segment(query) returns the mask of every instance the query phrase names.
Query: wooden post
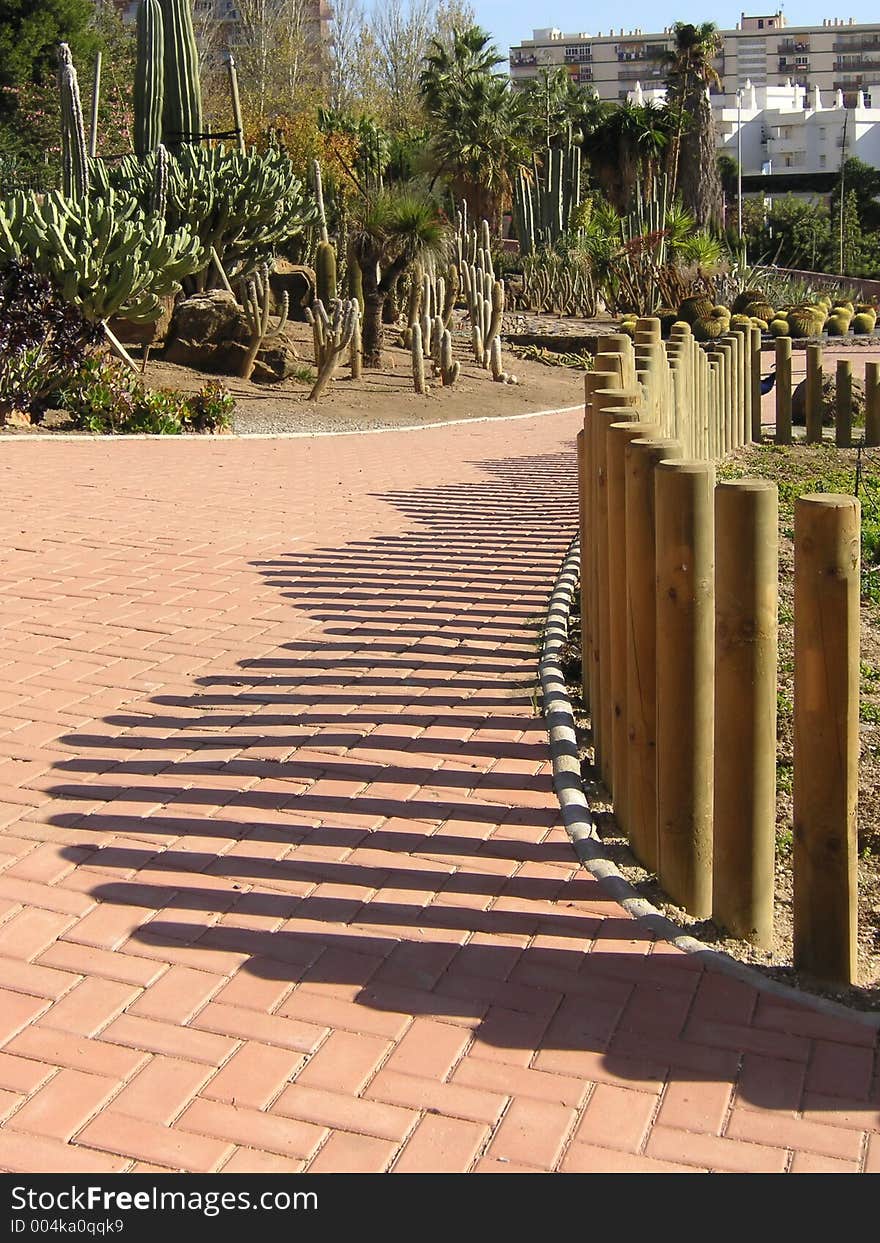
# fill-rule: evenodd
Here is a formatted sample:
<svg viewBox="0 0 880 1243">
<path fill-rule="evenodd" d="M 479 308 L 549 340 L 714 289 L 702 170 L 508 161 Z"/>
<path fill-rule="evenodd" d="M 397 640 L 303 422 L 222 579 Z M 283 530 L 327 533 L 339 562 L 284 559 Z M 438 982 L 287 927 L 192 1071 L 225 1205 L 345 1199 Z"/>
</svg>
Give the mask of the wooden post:
<svg viewBox="0 0 880 1243">
<path fill-rule="evenodd" d="M 818 345 L 806 345 L 806 411 L 805 418 L 807 443 L 817 443 L 822 441 L 822 347 Z"/>
<path fill-rule="evenodd" d="M 584 707 L 589 710 L 590 699 L 589 680 L 588 620 L 589 606 L 589 576 L 587 562 L 587 551 L 590 533 L 588 525 L 589 475 L 588 433 L 585 418 L 585 426 L 577 433 L 577 444 L 580 558 L 579 597 L 581 640 L 581 696 Z"/>
<path fill-rule="evenodd" d="M 791 382 L 792 366 L 792 342 L 790 337 L 776 337 L 776 370 L 775 391 L 776 419 L 775 440 L 777 444 L 792 444 L 792 386 Z"/>
<path fill-rule="evenodd" d="M 876 362 L 867 362 L 865 366 L 865 399 L 866 403 L 864 443 L 866 447 L 875 447 L 880 446 L 880 365 Z"/>
<path fill-rule="evenodd" d="M 751 366 L 750 370 L 751 384 L 751 399 L 750 403 L 751 433 L 750 439 L 756 443 L 761 443 L 762 437 L 761 362 L 761 347 L 762 341 L 761 330 L 753 325 L 750 330 L 751 346 Z"/>
<path fill-rule="evenodd" d="M 656 499 L 657 755 L 659 870 L 661 883 L 671 898 L 699 919 L 711 915 L 712 855 L 714 660 L 714 466 L 708 462 L 664 461 L 657 466 L 655 474 Z"/>
<path fill-rule="evenodd" d="M 793 866 L 794 966 L 838 985 L 857 982 L 857 810 L 859 735 L 859 656 L 860 504 L 854 496 L 811 494 L 795 501 L 794 694 L 794 827 Z"/>
<path fill-rule="evenodd" d="M 835 442 L 838 447 L 846 448 L 850 447 L 852 439 L 852 365 L 850 360 L 838 359 L 836 366 L 835 414 Z"/>
<path fill-rule="evenodd" d="M 655 469 L 660 461 L 679 458 L 683 450 L 678 440 L 645 437 L 633 440 L 626 446 L 625 457 L 627 641 L 626 661 L 627 828 L 632 851 L 649 871 L 656 872 L 658 863 L 656 757 L 656 560 L 655 537 Z"/>
<path fill-rule="evenodd" d="M 604 785 L 613 794 L 611 660 L 610 623 L 610 548 L 613 532 L 609 524 L 608 489 L 607 430 L 611 423 L 636 420 L 638 413 L 636 407 L 641 394 L 620 389 L 596 389 L 594 393 L 594 418 L 596 430 L 594 466 L 596 474 L 596 525 L 595 532 L 597 565 L 596 584 L 596 633 L 594 646 L 598 651 L 598 679 L 592 685 L 593 718 L 598 724 L 598 767 Z"/>
<path fill-rule="evenodd" d="M 625 833 L 629 834 L 629 820 L 627 804 L 627 751 L 626 689 L 627 679 L 627 545 L 625 459 L 627 446 L 632 440 L 654 434 L 657 425 L 627 419 L 609 425 L 606 436 L 609 555 L 609 649 L 611 717 L 611 761 L 614 813 L 618 823 Z M 611 417 L 614 411 L 607 411 L 605 417 Z"/>
<path fill-rule="evenodd" d="M 716 575 L 715 654 L 715 727 L 713 917 L 736 936 L 766 948 L 772 944 L 775 854 L 778 547 L 778 497 L 776 485 L 762 479 L 720 482 L 715 491 Z"/>
</svg>

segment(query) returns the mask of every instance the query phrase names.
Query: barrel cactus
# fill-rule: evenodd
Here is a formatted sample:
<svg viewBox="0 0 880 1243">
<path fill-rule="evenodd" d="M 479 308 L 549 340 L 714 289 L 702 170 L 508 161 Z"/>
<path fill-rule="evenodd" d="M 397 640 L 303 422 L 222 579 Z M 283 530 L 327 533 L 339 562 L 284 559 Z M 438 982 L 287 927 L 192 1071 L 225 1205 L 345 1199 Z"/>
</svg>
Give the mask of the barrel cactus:
<svg viewBox="0 0 880 1243">
<path fill-rule="evenodd" d="M 825 330 L 829 336 L 843 336 L 848 334 L 849 328 L 849 319 L 844 315 L 831 314 L 825 324 Z"/>
<path fill-rule="evenodd" d="M 753 321 L 748 314 L 742 313 L 735 313 L 731 315 L 730 324 L 731 329 L 742 328 L 748 329 L 751 325 Z"/>
<path fill-rule="evenodd" d="M 747 313 L 747 309 L 755 302 L 766 302 L 766 295 L 762 289 L 749 289 L 743 291 L 735 297 L 731 310 L 735 313 Z"/>
<path fill-rule="evenodd" d="M 757 300 L 749 303 L 745 312 L 749 317 L 761 319 L 768 323 L 773 320 L 776 316 L 775 310 L 771 304 L 765 300 Z"/>
<path fill-rule="evenodd" d="M 713 304 L 709 299 L 703 296 L 686 297 L 679 306 L 678 318 L 692 325 L 698 320 L 709 315 L 713 309 Z"/>
<path fill-rule="evenodd" d="M 799 339 L 815 336 L 822 332 L 825 318 L 823 309 L 812 306 L 796 306 L 787 314 L 791 337 Z"/>
<path fill-rule="evenodd" d="M 852 324 L 852 331 L 856 334 L 863 335 L 873 333 L 877 319 L 870 313 L 866 312 L 857 314 L 853 317 Z"/>
<path fill-rule="evenodd" d="M 789 326 L 787 318 L 778 317 L 769 322 L 768 329 L 771 335 L 775 337 L 789 336 Z"/>
<path fill-rule="evenodd" d="M 694 338 L 699 341 L 707 341 L 719 339 L 727 330 L 729 322 L 723 317 L 714 316 L 710 315 L 696 320 L 692 326 Z"/>
</svg>

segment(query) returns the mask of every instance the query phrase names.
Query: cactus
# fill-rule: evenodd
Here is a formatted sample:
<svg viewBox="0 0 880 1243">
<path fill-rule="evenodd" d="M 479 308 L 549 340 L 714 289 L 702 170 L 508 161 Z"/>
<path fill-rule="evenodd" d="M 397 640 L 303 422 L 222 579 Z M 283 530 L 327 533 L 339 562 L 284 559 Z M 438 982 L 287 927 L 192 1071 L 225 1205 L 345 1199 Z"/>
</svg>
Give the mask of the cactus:
<svg viewBox="0 0 880 1243">
<path fill-rule="evenodd" d="M 849 320 L 844 316 L 839 316 L 832 314 L 825 323 L 825 330 L 829 336 L 843 336 L 848 334 L 849 330 Z"/>
<path fill-rule="evenodd" d="M 692 325 L 698 320 L 706 318 L 714 308 L 712 302 L 704 296 L 692 296 L 684 299 L 680 305 L 678 313 L 680 319 Z"/>
<path fill-rule="evenodd" d="M 150 201 L 150 210 L 164 218 L 167 210 L 168 178 L 168 154 L 166 148 L 160 143 L 157 149 L 153 175 L 152 189 Z"/>
<path fill-rule="evenodd" d="M 442 335 L 440 348 L 439 371 L 443 386 L 453 386 L 460 373 L 460 363 L 453 360 L 452 341 L 451 333 L 447 328 Z"/>
<path fill-rule="evenodd" d="M 134 85 L 134 150 L 142 156 L 156 150 L 161 140 L 164 93 L 164 24 L 159 0 L 140 0 L 137 11 L 137 46 Z"/>
<path fill-rule="evenodd" d="M 268 265 L 264 263 L 251 279 L 242 283 L 240 294 L 250 329 L 250 336 L 247 349 L 239 370 L 239 376 L 247 381 L 251 377 L 257 355 L 267 338 L 278 337 L 282 332 L 287 321 L 288 307 L 288 294 L 283 294 L 281 311 L 278 323 L 270 329 L 269 320 L 270 292 L 269 271 Z"/>
<path fill-rule="evenodd" d="M 317 245 L 315 263 L 317 296 L 327 308 L 337 297 L 337 278 L 336 251 L 331 243 L 323 241 Z"/>
<path fill-rule="evenodd" d="M 769 323 L 776 317 L 776 312 L 770 303 L 765 300 L 756 300 L 749 303 L 745 312 L 750 317 L 756 317 Z"/>
<path fill-rule="evenodd" d="M 344 352 L 350 348 L 359 321 L 359 308 L 355 299 L 335 300 L 328 313 L 320 299 L 316 299 L 313 308 L 306 308 L 307 317 L 312 326 L 315 337 L 318 374 L 308 400 L 317 401 L 331 378 Z"/>
<path fill-rule="evenodd" d="M 425 378 L 424 357 L 422 343 L 422 331 L 419 323 L 414 323 L 411 330 L 411 352 L 414 388 L 416 393 L 421 395 L 425 394 L 427 390 Z"/>
<path fill-rule="evenodd" d="M 802 338 L 815 336 L 822 332 L 825 318 L 824 313 L 821 308 L 800 306 L 792 309 L 788 314 L 789 334 L 792 338 Z"/>
<path fill-rule="evenodd" d="M 715 340 L 721 337 L 727 331 L 727 321 L 721 317 L 709 316 L 697 319 L 692 325 L 694 338 L 698 341 L 704 341 Z"/>
<path fill-rule="evenodd" d="M 521 169 L 514 183 L 514 215 L 516 231 L 522 255 L 529 255 L 542 246 L 553 246 L 561 234 L 571 229 L 572 217 L 580 206 L 581 148 L 573 143 L 569 132 L 566 144 L 563 148 L 545 149 L 542 156 L 543 170 L 540 174 L 535 162 L 531 181 Z"/>
<path fill-rule="evenodd" d="M 89 168 L 83 116 L 77 77 L 69 46 L 62 42 L 59 46 L 59 85 L 61 97 L 62 127 L 62 165 L 63 189 L 66 197 L 80 203 L 89 196 Z"/>
<path fill-rule="evenodd" d="M 731 310 L 736 314 L 741 313 L 747 314 L 750 313 L 749 309 L 752 303 L 757 302 L 766 302 L 766 295 L 763 290 L 755 288 L 743 291 L 737 295 L 733 302 Z"/>
<path fill-rule="evenodd" d="M 198 142 L 203 129 L 198 53 L 195 38 L 190 0 L 161 0 L 164 32 L 164 93 L 162 119 L 163 141 L 173 150 L 184 144 Z"/>
<path fill-rule="evenodd" d="M 769 323 L 768 328 L 771 335 L 775 337 L 788 336 L 789 332 L 789 327 L 787 318 L 777 317 Z"/>
<path fill-rule="evenodd" d="M 314 158 L 311 164 L 320 231 L 322 244 L 329 244 L 329 237 L 326 218 L 320 162 Z"/>
<path fill-rule="evenodd" d="M 358 303 L 360 314 L 363 315 L 364 302 L 362 269 L 354 256 L 349 253 L 347 279 L 349 297 L 355 299 Z"/>
<path fill-rule="evenodd" d="M 444 327 L 448 329 L 451 323 L 454 307 L 460 291 L 460 281 L 458 269 L 455 265 L 450 265 L 447 270 L 445 294 L 442 311 Z"/>
<path fill-rule="evenodd" d="M 29 260 L 35 271 L 50 278 L 65 300 L 79 306 L 88 320 L 99 323 L 117 315 L 139 322 L 152 322 L 162 313 L 162 297 L 180 290 L 182 280 L 200 267 L 203 259 L 200 243 L 185 227 L 170 232 L 161 216 L 144 215 L 131 198 L 120 202 L 113 193 L 73 203 L 57 190 L 42 196 L 17 192 L 0 203 L 0 260 Z"/>
<path fill-rule="evenodd" d="M 872 314 L 866 312 L 864 313 L 858 313 L 854 316 L 851 324 L 853 333 L 861 335 L 873 333 L 876 321 Z"/>
</svg>

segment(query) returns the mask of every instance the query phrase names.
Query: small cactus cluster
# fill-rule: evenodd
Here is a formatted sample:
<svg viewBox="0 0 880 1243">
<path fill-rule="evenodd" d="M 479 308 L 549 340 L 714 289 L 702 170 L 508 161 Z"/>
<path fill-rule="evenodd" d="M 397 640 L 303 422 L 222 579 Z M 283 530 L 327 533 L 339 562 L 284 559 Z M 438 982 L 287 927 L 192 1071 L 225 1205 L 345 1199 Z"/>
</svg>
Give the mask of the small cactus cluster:
<svg viewBox="0 0 880 1243">
<path fill-rule="evenodd" d="M 250 336 L 246 353 L 242 362 L 239 374 L 244 379 L 251 379 L 257 354 L 267 339 L 276 338 L 281 335 L 286 324 L 289 306 L 287 293 L 283 293 L 280 315 L 277 323 L 271 327 L 269 322 L 270 294 L 269 269 L 268 264 L 264 264 L 254 274 L 252 278 L 242 283 L 239 296 L 244 307 L 250 330 Z"/>
<path fill-rule="evenodd" d="M 570 132 L 564 147 L 545 149 L 542 154 L 542 168 L 539 172 L 536 160 L 530 177 L 521 169 L 514 183 L 514 214 L 516 234 L 520 242 L 520 250 L 523 255 L 532 254 L 540 245 L 553 246 L 560 236 L 569 229 L 580 204 L 581 147 L 572 141 Z"/>
<path fill-rule="evenodd" d="M 432 316 L 426 311 L 421 317 L 417 317 L 407 330 L 412 359 L 414 387 L 417 393 L 423 394 L 428 391 L 425 375 L 425 364 L 426 350 L 432 362 L 434 378 L 439 378 L 442 385 L 448 387 L 454 384 L 460 373 L 460 363 L 453 358 L 452 335 L 441 313 Z M 421 301 L 427 306 L 431 306 L 433 296 L 429 277 L 423 276 Z M 439 293 L 443 293 L 443 282 L 441 277 Z"/>
<path fill-rule="evenodd" d="M 326 309 L 320 299 L 316 299 L 312 307 L 306 310 L 307 318 L 312 327 L 315 350 L 315 357 L 318 374 L 308 399 L 316 402 L 332 377 L 344 353 L 350 350 L 358 335 L 360 314 L 356 299 L 337 300 Z"/>
<path fill-rule="evenodd" d="M 491 253 L 488 222 L 483 219 L 478 237 L 474 231 L 468 250 L 474 257 L 473 261 L 463 260 L 461 264 L 462 287 L 466 298 L 471 326 L 471 340 L 475 361 L 484 368 L 492 370 L 493 379 L 507 383 L 516 383 L 516 377 L 508 375 L 499 365 L 493 364 L 493 348 L 497 355 L 500 350 L 500 335 L 505 303 L 504 284 L 495 277 Z"/>
</svg>

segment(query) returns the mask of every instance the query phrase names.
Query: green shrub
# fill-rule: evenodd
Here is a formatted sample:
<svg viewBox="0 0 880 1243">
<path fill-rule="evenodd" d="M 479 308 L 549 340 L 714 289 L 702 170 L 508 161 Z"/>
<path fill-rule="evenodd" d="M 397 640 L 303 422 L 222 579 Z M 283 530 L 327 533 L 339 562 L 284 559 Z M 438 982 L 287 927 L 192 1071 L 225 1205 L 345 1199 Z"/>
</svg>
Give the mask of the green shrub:
<svg viewBox="0 0 880 1243">
<path fill-rule="evenodd" d="M 853 333 L 861 335 L 873 333 L 876 322 L 875 316 L 870 313 L 858 313 L 853 317 L 852 324 L 852 329 Z"/>
<path fill-rule="evenodd" d="M 115 360 L 93 357 L 86 360 L 61 393 L 60 404 L 72 417 L 76 426 L 96 434 L 124 434 L 141 433 L 173 435 L 189 432 L 214 432 L 230 427 L 235 399 L 217 382 L 207 384 L 194 396 L 166 390 L 151 390 L 125 366 Z"/>
</svg>

